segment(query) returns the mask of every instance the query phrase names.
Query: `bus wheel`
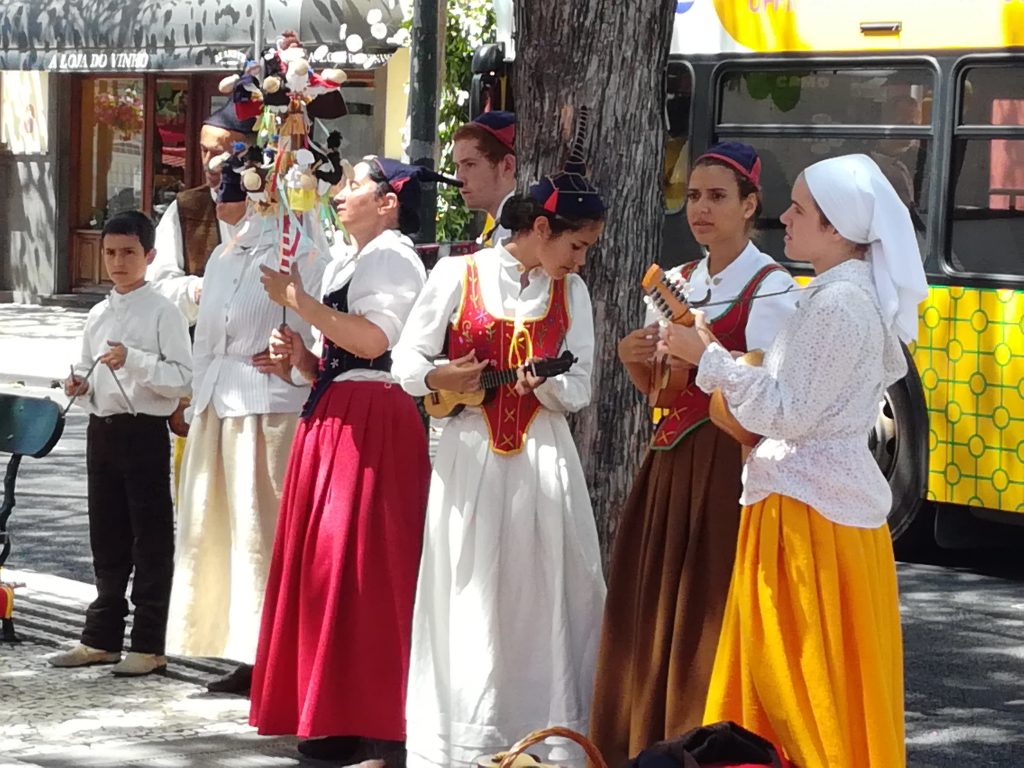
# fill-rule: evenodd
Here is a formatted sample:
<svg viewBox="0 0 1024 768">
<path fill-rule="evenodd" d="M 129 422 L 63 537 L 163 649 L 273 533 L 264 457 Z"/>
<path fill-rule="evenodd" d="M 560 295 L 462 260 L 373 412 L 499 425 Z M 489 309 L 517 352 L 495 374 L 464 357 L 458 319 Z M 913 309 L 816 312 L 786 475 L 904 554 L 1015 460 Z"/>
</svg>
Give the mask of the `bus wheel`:
<svg viewBox="0 0 1024 768">
<path fill-rule="evenodd" d="M 869 437 L 869 446 L 891 489 L 893 501 L 888 520 L 897 555 L 902 557 L 916 554 L 934 544 L 933 517 L 929 505 L 924 502 L 927 485 L 928 455 L 928 419 L 920 377 L 908 350 L 903 347 L 908 367 L 907 375 L 888 389 L 879 407 L 878 417 Z"/>
</svg>

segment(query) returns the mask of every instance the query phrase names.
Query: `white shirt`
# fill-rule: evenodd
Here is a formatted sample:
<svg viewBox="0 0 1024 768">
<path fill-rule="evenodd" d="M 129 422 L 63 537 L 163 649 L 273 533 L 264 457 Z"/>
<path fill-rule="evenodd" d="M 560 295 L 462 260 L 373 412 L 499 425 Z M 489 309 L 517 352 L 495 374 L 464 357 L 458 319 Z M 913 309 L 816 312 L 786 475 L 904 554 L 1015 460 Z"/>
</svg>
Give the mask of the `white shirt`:
<svg viewBox="0 0 1024 768">
<path fill-rule="evenodd" d="M 88 379 L 89 389 L 86 395 L 78 398 L 75 402 L 91 414 L 102 417 L 128 413 L 168 416 L 176 409 L 181 398 L 189 395 L 192 378 L 192 355 L 187 323 L 173 304 L 155 292 L 152 286 L 148 283 L 124 295 L 114 291 L 89 311 L 83 334 L 81 359 L 75 367 L 76 377 L 84 378 L 96 359 L 110 349 L 108 341 L 121 342 L 127 351 L 124 367 L 115 372 L 103 364 L 97 364 Z"/>
<path fill-rule="evenodd" d="M 152 282 L 156 291 L 170 300 L 179 308 L 191 325 L 195 323 L 199 309 L 194 299 L 196 288 L 203 285 L 203 277 L 185 274 L 184 249 L 177 200 L 173 200 L 168 206 L 156 229 L 155 247 L 156 254 L 146 273 L 146 279 Z M 228 242 L 241 225 L 234 226 L 218 220 L 221 244 Z M 211 189 L 210 194 L 216 201 L 216 191 Z"/>
<path fill-rule="evenodd" d="M 387 338 L 389 350 L 397 344 L 407 318 L 426 281 L 426 271 L 409 238 L 394 230 L 385 230 L 357 253 L 338 242 L 330 249 L 334 259 L 325 269 L 320 298 L 349 284 L 348 299 L 348 313 L 362 316 L 380 328 Z M 393 375 L 387 372 L 364 369 L 354 369 L 335 376 L 335 381 L 371 381 L 394 382 Z"/>
<path fill-rule="evenodd" d="M 725 314 L 731 307 L 730 299 L 739 297 L 755 274 L 765 266 L 778 264 L 772 257 L 760 251 L 751 241 L 746 248 L 724 269 L 712 277 L 709 273 L 707 256 L 701 259 L 689 278 L 690 300 L 695 302 L 705 299 L 710 290 L 712 305 L 705 310 L 707 320 L 711 322 Z M 785 321 L 794 311 L 799 293 L 763 298 L 751 302 L 745 332 L 747 349 L 767 349 Z M 784 270 L 776 270 L 766 276 L 755 294 L 776 293 L 798 287 L 791 275 Z M 652 324 L 660 317 L 652 307 L 648 307 L 644 325 Z M 666 271 L 669 277 L 678 277 L 682 266 Z"/>
<path fill-rule="evenodd" d="M 493 218 L 493 224 L 491 229 L 482 233 L 477 239 L 478 244 L 484 245 L 489 238 L 491 244 L 485 247 L 490 247 L 496 245 L 504 241 L 512 235 L 511 231 L 500 224 L 501 217 L 504 206 L 515 193 L 515 189 L 513 189 L 501 200 Z"/>
<path fill-rule="evenodd" d="M 216 248 L 207 265 L 204 281 L 204 292 L 197 319 L 193 352 L 195 377 L 191 412 L 198 414 L 211 405 L 219 418 L 272 413 L 299 412 L 309 392 L 309 382 L 289 383 L 275 375 L 261 373 L 251 363 L 251 356 L 267 349 L 271 332 L 282 323 L 283 309 L 269 300 L 260 280 L 260 266 L 264 265 L 276 270 L 279 265 L 279 235 L 273 219 L 252 213 L 243 222 L 239 235 Z M 303 236 L 294 259 L 304 286 L 319 286 L 329 257 Z M 289 326 L 302 335 L 308 347 L 313 343 L 312 329 L 293 310 L 285 313 Z"/>
<path fill-rule="evenodd" d="M 495 216 L 495 224 L 493 232 L 491 234 L 491 244 L 496 245 L 503 242 L 512 235 L 511 231 L 500 224 L 502 214 L 504 206 L 514 194 L 515 190 L 513 188 L 502 200 L 497 209 Z"/>
<path fill-rule="evenodd" d="M 811 282 L 812 290 L 801 292 L 798 307 L 766 352 L 763 368 L 747 367 L 736 362 L 720 345 L 710 345 L 701 358 L 696 382 L 706 393 L 720 387 L 734 415 L 746 429 L 766 436 L 753 450 L 745 465 L 742 504 L 753 504 L 775 492 L 807 503 L 831 521 L 848 526 L 874 528 L 884 524 L 892 503 L 890 490 L 868 447 L 868 433 L 874 424 L 885 389 L 906 374 L 906 362 L 897 337 L 884 324 L 869 264 L 853 259 L 826 271 Z"/>
<path fill-rule="evenodd" d="M 392 372 L 403 388 L 413 396 L 425 396 L 429 391 L 424 378 L 434 367 L 434 359 L 441 349 L 450 325 L 457 320 L 462 298 L 467 258 L 451 256 L 440 260 L 431 272 L 424 289 L 409 317 L 398 344 L 393 351 Z M 568 308 L 570 324 L 559 352 L 569 349 L 579 359 L 566 374 L 546 379 L 534 392 L 544 407 L 558 412 L 575 412 L 590 403 L 594 342 L 592 308 L 588 290 L 579 275 L 571 274 L 565 278 L 568 285 Z M 527 320 L 544 315 L 548 308 L 552 280 L 539 268 L 530 270 L 525 288 L 521 283 L 522 272 L 520 263 L 503 247 L 499 245 L 475 253 L 482 299 L 486 310 L 494 316 L 517 320 Z M 497 361 L 496 368 L 507 368 L 506 361 Z"/>
</svg>

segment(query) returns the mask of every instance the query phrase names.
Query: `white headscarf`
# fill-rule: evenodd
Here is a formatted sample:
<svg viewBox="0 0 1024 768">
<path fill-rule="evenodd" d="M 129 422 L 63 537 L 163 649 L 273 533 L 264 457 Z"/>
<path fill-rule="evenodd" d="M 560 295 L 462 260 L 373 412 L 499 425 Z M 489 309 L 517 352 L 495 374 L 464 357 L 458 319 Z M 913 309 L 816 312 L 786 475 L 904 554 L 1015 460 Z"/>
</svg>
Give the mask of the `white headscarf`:
<svg viewBox="0 0 1024 768">
<path fill-rule="evenodd" d="M 928 296 L 928 286 L 916 237 L 908 210 L 893 187 L 873 160 L 862 154 L 853 154 L 824 160 L 805 168 L 804 177 L 811 194 L 823 213 L 843 237 L 855 243 L 868 245 L 867 260 L 870 265 L 884 320 L 906 342 L 916 340 L 918 327 L 918 305 Z"/>
</svg>

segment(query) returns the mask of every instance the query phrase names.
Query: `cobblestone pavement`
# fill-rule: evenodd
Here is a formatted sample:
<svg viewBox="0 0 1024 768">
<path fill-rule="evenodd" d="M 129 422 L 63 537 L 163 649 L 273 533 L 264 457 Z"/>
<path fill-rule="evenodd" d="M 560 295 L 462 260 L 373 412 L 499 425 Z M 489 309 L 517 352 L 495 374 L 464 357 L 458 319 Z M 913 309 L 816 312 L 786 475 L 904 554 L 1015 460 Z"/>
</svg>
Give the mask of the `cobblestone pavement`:
<svg viewBox="0 0 1024 768">
<path fill-rule="evenodd" d="M 262 738 L 247 724 L 249 700 L 241 697 L 206 693 L 205 682 L 229 670 L 232 665 L 223 661 L 170 658 L 168 675 L 129 679 L 113 678 L 107 665 L 71 670 L 52 668 L 45 657 L 76 640 L 92 590 L 88 585 L 42 574 L 5 570 L 5 580 L 27 584 L 17 590 L 16 609 L 17 630 L 24 643 L 0 645 L 0 766 L 39 766 L 45 768 L 114 768 L 261 767 L 325 765 L 299 758 L 293 738 Z"/>
<path fill-rule="evenodd" d="M 86 415 L 75 407 L 69 414 L 62 439 L 47 458 L 24 460 L 18 479 L 18 503 L 10 522 L 14 540 L 13 553 L 4 579 L 28 583 L 17 591 L 16 614 L 23 645 L 0 645 L 0 768 L 64 768 L 122 766 L 145 768 L 248 768 L 326 765 L 298 758 L 293 739 L 260 737 L 247 725 L 248 701 L 242 698 L 206 694 L 204 683 L 231 668 L 221 661 L 172 658 L 168 676 L 129 680 L 114 679 L 107 669 L 57 670 L 45 664 L 45 656 L 76 641 L 93 590 L 85 505 L 84 452 Z M 908 768 L 1017 768 L 1024 765 L 1024 606 L 1020 584 L 1024 583 L 1024 541 L 1016 537 L 1002 555 L 983 551 L 968 558 L 951 554 L 934 564 L 899 565 L 906 663 Z M 65 401 L 59 390 L 45 389 L 51 379 L 62 378 L 77 353 L 77 341 L 85 316 L 83 311 L 0 305 L 0 390 Z M 7 457 L 0 455 L 0 473 Z"/>
<path fill-rule="evenodd" d="M 16 623 L 22 644 L 0 644 L 0 768 L 220 768 L 256 768 L 286 766 L 325 766 L 323 762 L 302 759 L 295 750 L 295 738 L 262 738 L 247 724 L 249 699 L 206 693 L 205 683 L 233 668 L 224 661 L 170 658 L 168 675 L 133 679 L 115 679 L 106 666 L 62 671 L 47 665 L 45 657 L 74 643 L 81 631 L 85 607 L 94 595 L 88 547 L 84 473 L 84 413 L 74 408 L 68 415 L 64 434 L 50 456 L 23 460 L 17 483 L 17 504 L 10 522 L 15 545 L 3 580 L 27 585 L 16 590 Z M 64 378 L 69 363 L 77 359 L 79 340 L 86 313 L 80 310 L 0 304 L 0 391 L 53 399 L 62 406 L 66 402 L 61 391 L 47 388 L 51 380 Z M 0 454 L 0 473 L 9 457 Z"/>
</svg>

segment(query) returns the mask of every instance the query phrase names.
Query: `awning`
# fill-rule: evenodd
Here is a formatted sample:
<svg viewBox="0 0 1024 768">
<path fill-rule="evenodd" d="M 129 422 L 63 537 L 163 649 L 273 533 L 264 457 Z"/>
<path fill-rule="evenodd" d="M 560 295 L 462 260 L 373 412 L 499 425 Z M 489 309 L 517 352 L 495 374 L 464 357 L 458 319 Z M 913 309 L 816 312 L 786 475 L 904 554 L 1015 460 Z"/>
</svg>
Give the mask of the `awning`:
<svg viewBox="0 0 1024 768">
<path fill-rule="evenodd" d="M 259 0 L 26 0 L 0 0 L 0 70 L 35 69 L 62 72 L 196 71 L 234 69 L 251 53 Z M 397 46 L 403 17 L 398 0 L 264 0 L 264 33 L 269 44 L 284 29 L 297 30 L 314 63 L 348 67 L 371 67 L 382 63 Z"/>
</svg>

